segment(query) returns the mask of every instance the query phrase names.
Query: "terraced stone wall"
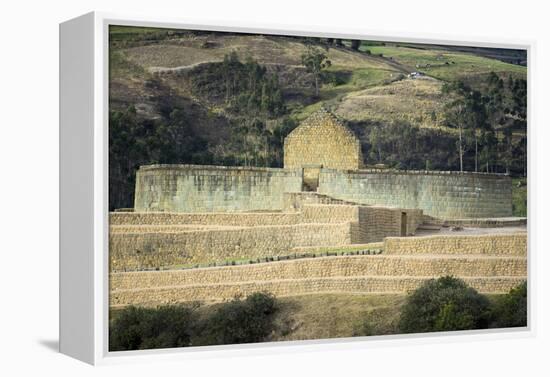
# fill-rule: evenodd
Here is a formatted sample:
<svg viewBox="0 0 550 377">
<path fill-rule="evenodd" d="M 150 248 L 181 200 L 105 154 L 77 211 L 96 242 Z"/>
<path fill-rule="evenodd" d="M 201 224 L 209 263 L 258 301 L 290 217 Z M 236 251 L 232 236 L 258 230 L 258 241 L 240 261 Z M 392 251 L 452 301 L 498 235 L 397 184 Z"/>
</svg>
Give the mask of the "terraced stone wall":
<svg viewBox="0 0 550 377">
<path fill-rule="evenodd" d="M 526 257 L 527 253 L 527 233 L 514 233 L 510 234 L 468 235 L 452 235 L 416 237 L 389 237 L 384 240 L 384 254 L 462 254 L 503 255 L 501 256 L 513 255 Z"/>
<path fill-rule="evenodd" d="M 123 232 L 111 231 L 109 240 L 110 271 L 135 270 L 204 263 L 240 259 L 248 259 L 272 256 L 288 255 L 292 248 L 321 245 L 332 246 L 350 244 L 351 240 L 351 229 L 350 222 L 331 224 L 303 224 L 272 226 L 244 227 L 237 227 L 229 229 L 179 230 L 154 228 L 149 231 L 145 229 L 127 230 Z"/>
<path fill-rule="evenodd" d="M 142 305 L 181 301 L 191 301 L 198 300 L 213 301 L 229 299 L 238 294 L 246 295 L 256 291 L 268 291 L 278 296 L 288 296 L 312 293 L 338 292 L 355 293 L 403 293 L 414 289 L 428 278 L 449 275 L 461 277 L 469 284 L 484 293 L 504 293 L 525 279 L 527 272 L 527 258 L 511 256 L 506 257 L 468 256 L 428 256 L 378 255 L 376 256 L 353 256 L 316 258 L 238 266 L 166 271 L 150 271 L 119 273 L 111 274 L 111 305 L 138 304 Z"/>
<path fill-rule="evenodd" d="M 300 212 L 284 213 L 236 213 L 232 214 L 218 213 L 189 214 L 177 213 L 111 213 L 110 218 L 110 247 L 111 269 L 115 271 L 163 268 L 171 266 L 220 262 L 238 259 L 250 259 L 291 254 L 294 248 L 314 246 L 331 246 L 368 243 L 381 241 L 388 236 L 399 236 L 401 227 L 401 210 L 381 207 L 366 207 L 354 205 L 312 205 L 308 204 L 303 206 Z"/>
</svg>

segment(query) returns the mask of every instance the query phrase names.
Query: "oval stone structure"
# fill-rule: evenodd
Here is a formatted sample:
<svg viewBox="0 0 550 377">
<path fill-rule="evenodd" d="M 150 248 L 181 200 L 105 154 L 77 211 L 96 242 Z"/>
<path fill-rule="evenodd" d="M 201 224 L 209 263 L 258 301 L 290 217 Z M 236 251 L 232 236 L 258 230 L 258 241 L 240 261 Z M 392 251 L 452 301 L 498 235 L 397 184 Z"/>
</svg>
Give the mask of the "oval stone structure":
<svg viewBox="0 0 550 377">
<path fill-rule="evenodd" d="M 360 140 L 337 118 L 324 108 L 313 114 L 288 135 L 284 143 L 284 168 L 236 167 L 192 165 L 160 165 L 142 166 L 136 173 L 135 212 L 223 212 L 280 211 L 285 209 L 284 193 L 310 192 L 333 199 L 364 205 L 379 205 L 423 210 L 424 214 L 441 219 L 494 218 L 512 216 L 512 181 L 508 175 L 467 172 L 424 171 L 409 171 L 382 169 L 364 169 Z"/>
</svg>

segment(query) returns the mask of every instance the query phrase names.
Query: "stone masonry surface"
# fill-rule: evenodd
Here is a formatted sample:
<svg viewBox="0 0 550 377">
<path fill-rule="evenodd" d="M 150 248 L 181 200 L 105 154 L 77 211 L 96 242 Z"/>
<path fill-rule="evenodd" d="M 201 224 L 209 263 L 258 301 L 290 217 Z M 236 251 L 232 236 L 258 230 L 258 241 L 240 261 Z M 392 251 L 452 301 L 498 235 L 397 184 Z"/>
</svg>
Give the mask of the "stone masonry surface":
<svg viewBox="0 0 550 377">
<path fill-rule="evenodd" d="M 195 231 L 171 232 L 161 232 L 111 233 L 109 245 L 111 271 L 153 268 L 185 264 L 193 264 L 236 259 L 287 255 L 293 247 L 321 245 L 337 245 L 350 243 L 350 222 L 339 224 L 308 224 L 252 227 L 219 230 L 213 229 Z"/>
<path fill-rule="evenodd" d="M 302 187 L 302 171 L 297 169 L 253 168 L 189 165 L 153 165 L 141 167 L 136 173 L 135 212 L 161 211 L 176 212 L 232 212 L 262 210 L 280 210 L 283 206 L 283 193 L 287 191 L 300 191 Z"/>
<path fill-rule="evenodd" d="M 398 237 L 389 237 L 384 240 L 384 254 L 391 254 L 470 254 L 493 255 L 516 255 L 526 257 L 527 253 L 527 233 L 516 233 L 514 234 L 492 234 L 472 236 L 473 235 L 463 236 L 459 235 L 455 236 L 446 235 L 442 236 L 408 237 L 404 238 Z"/>
<path fill-rule="evenodd" d="M 351 131 L 332 114 L 322 108 L 321 110 L 311 115 L 287 136 L 284 141 L 284 167 L 288 169 L 302 168 L 312 166 L 337 169 L 358 169 L 362 167 L 363 161 L 360 142 Z"/>
<path fill-rule="evenodd" d="M 384 293 L 404 293 L 413 291 L 430 277 L 387 277 L 376 276 L 372 277 L 325 278 L 270 281 L 265 280 L 223 284 L 198 284 L 183 286 L 159 286 L 143 289 L 135 289 L 111 291 L 110 306 L 139 305 L 153 305 L 166 304 L 189 301 L 216 301 L 229 300 L 238 295 L 244 296 L 261 291 L 270 292 L 276 296 L 292 296 L 308 294 L 336 293 L 355 294 Z M 466 277 L 462 279 L 470 286 L 483 293 L 505 293 L 526 279 L 522 277 Z"/>
<path fill-rule="evenodd" d="M 245 295 L 257 291 L 268 291 L 280 296 L 320 293 L 403 293 L 414 289 L 427 279 L 447 275 L 460 277 L 473 287 L 484 293 L 504 293 L 527 278 L 527 237 L 525 233 L 518 234 L 466 236 L 387 238 L 384 243 L 385 253 L 381 255 L 329 257 L 323 257 L 247 265 L 179 270 L 121 272 L 111 273 L 111 306 L 132 304 L 147 305 L 199 300 L 216 301 L 229 299 L 239 294 Z"/>
<path fill-rule="evenodd" d="M 444 219 L 465 218 L 512 217 L 512 197 L 511 180 L 509 176 L 478 173 L 403 171 L 364 170 L 356 171 L 349 171 L 322 169 L 320 174 L 318 192 L 334 198 L 354 202 L 360 204 L 373 204 L 409 208 L 415 208 L 422 209 L 426 215 Z"/>
<path fill-rule="evenodd" d="M 508 276 L 523 277 L 526 273 L 527 263 L 526 258 L 515 256 L 504 257 L 492 256 L 482 257 L 478 256 L 410 255 L 405 256 L 389 255 L 373 255 L 369 256 L 353 256 L 323 257 L 247 265 L 159 271 L 144 271 L 112 274 L 111 290 L 143 288 L 158 286 L 181 286 L 199 283 L 204 284 L 216 284 L 268 280 L 282 280 L 308 278 L 327 278 L 361 276 L 429 276 L 452 275 L 466 277 L 493 276 Z"/>
<path fill-rule="evenodd" d="M 381 241 L 388 236 L 400 236 L 401 210 L 381 207 L 368 207 L 352 205 L 308 205 L 303 205 L 300 212 L 285 213 L 185 214 L 159 213 L 112 213 L 110 217 L 111 221 L 109 245 L 112 271 L 148 269 L 182 265 L 217 262 L 240 259 L 287 255 L 295 248 L 315 246 L 332 246 L 367 243 Z"/>
</svg>

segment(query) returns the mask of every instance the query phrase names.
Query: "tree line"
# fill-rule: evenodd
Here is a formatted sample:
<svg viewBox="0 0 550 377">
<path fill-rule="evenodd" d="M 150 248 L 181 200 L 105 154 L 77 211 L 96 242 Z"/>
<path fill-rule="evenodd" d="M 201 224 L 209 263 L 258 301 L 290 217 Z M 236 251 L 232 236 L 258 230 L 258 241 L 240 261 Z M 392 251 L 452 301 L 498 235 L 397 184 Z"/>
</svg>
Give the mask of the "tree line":
<svg viewBox="0 0 550 377">
<path fill-rule="evenodd" d="M 276 117 L 286 113 L 286 108 L 281 88 L 279 87 L 278 76 L 274 73 L 268 73 L 266 67 L 261 65 L 252 58 L 247 58 L 245 62 L 239 61 L 238 54 L 234 51 L 225 55 L 223 61 L 200 65 L 193 70 L 190 75 L 191 83 L 194 92 L 208 101 L 213 101 L 221 102 L 229 112 L 236 115 Z"/>
<path fill-rule="evenodd" d="M 444 84 L 442 92 L 455 98 L 446 105 L 444 114 L 446 125 L 456 130 L 458 134 L 455 144 L 458 158 L 460 171 L 466 170 L 492 172 L 504 172 L 510 174 L 526 176 L 527 160 L 527 84 L 525 79 L 515 79 L 510 75 L 506 83 L 496 73 L 491 72 L 486 80 L 484 89 L 477 90 L 460 81 Z"/>
</svg>

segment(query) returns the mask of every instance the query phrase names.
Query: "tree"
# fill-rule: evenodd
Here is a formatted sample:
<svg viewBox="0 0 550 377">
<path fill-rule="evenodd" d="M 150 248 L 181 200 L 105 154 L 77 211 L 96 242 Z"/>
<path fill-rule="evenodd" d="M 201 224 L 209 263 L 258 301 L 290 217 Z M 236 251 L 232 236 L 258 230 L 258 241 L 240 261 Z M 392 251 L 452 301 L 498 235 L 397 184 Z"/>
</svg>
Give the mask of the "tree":
<svg viewBox="0 0 550 377">
<path fill-rule="evenodd" d="M 464 171 L 464 155 L 470 140 L 472 140 L 474 145 L 474 171 L 478 171 L 479 151 L 479 142 L 478 138 L 480 130 L 488 128 L 487 118 L 487 114 L 484 100 L 480 92 L 472 89 L 461 82 L 457 82 L 450 84 L 443 85 L 443 93 L 454 95 L 454 99 L 447 104 L 445 108 L 445 118 L 447 125 L 458 130 L 457 150 L 458 150 L 460 165 L 460 171 Z"/>
<path fill-rule="evenodd" d="M 448 276 L 435 279 L 428 280 L 412 293 L 407 299 L 400 316 L 399 325 L 400 330 L 405 333 L 414 333 L 438 331 L 450 331 L 487 328 L 490 314 L 490 302 L 486 297 L 478 293 L 475 289 L 468 287 L 464 281 Z"/>
<path fill-rule="evenodd" d="M 516 287 L 511 289 L 508 294 L 498 297 L 492 309 L 492 314 L 493 322 L 490 326 L 495 328 L 514 327 L 523 327 L 527 326 L 527 283 L 525 282 Z"/>
<path fill-rule="evenodd" d="M 501 164 L 505 167 L 507 173 L 512 173 L 512 169 L 516 173 L 525 174 L 527 165 L 526 156 L 523 152 L 523 136 L 518 137 L 519 140 L 518 145 L 514 145 L 513 131 L 517 131 L 520 135 L 526 131 L 527 125 L 527 84 L 525 79 L 514 79 L 512 75 L 508 76 L 507 83 L 495 73 L 491 72 L 488 77 L 487 82 L 486 104 L 487 118 L 491 128 L 498 132 L 500 139 L 498 151 Z M 514 159 L 517 151 L 522 158 Z"/>
<path fill-rule="evenodd" d="M 190 346 L 193 329 L 196 325 L 195 308 L 190 306 L 176 305 L 171 306 L 167 305 L 156 308 L 129 307 L 122 310 L 115 318 L 110 325 L 109 344 L 109 350 L 113 351 L 147 349 L 181 347 Z"/>
<path fill-rule="evenodd" d="M 499 143 L 500 147 L 500 159 L 503 163 L 506 171 L 506 175 L 510 173 L 510 168 L 513 161 L 513 135 L 512 130 L 509 126 L 502 131 L 503 136 Z"/>
<path fill-rule="evenodd" d="M 378 163 L 382 163 L 382 149 L 381 144 L 383 140 L 380 129 L 380 126 L 376 125 L 378 126 L 373 127 L 370 133 L 369 137 L 369 141 L 371 145 L 371 157 L 375 159 Z"/>
<path fill-rule="evenodd" d="M 464 134 L 465 124 L 464 120 L 467 116 L 466 104 L 463 98 L 459 98 L 452 101 L 446 105 L 446 113 L 445 115 L 447 124 L 452 127 L 458 130 L 458 139 L 456 145 L 458 152 L 460 167 L 460 171 L 464 171 L 464 155 L 466 146 L 464 140 Z"/>
<path fill-rule="evenodd" d="M 274 315 L 277 310 L 277 302 L 273 295 L 266 293 L 255 293 L 244 299 L 236 298 L 229 302 L 219 306 L 215 312 L 207 318 L 200 329 L 201 337 L 198 341 L 201 345 L 224 344 L 235 344 L 259 342 L 264 341 L 272 332 L 275 328 L 274 319 Z"/>
<path fill-rule="evenodd" d="M 497 150 L 498 140 L 495 133 L 492 129 L 488 129 L 483 131 L 481 135 L 480 142 L 481 147 L 480 154 L 480 163 L 485 166 L 485 172 L 488 173 L 493 170 L 495 170 L 490 167 L 497 161 L 498 157 Z"/>
<path fill-rule="evenodd" d="M 319 89 L 322 70 L 327 68 L 331 66 L 331 62 L 323 52 L 323 51 L 310 45 L 307 49 L 306 53 L 302 55 L 302 63 L 306 68 L 307 72 L 312 74 L 314 78 L 315 90 L 315 95 L 318 96 L 319 94 Z"/>
</svg>

